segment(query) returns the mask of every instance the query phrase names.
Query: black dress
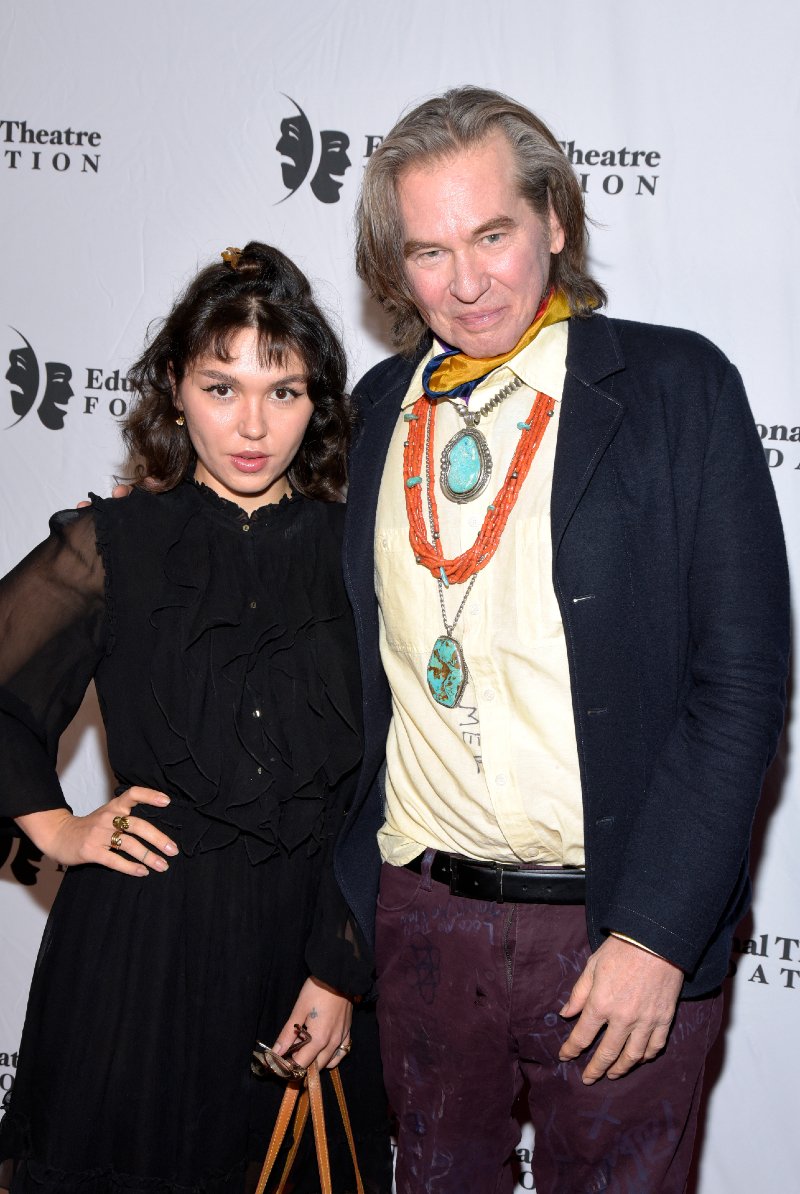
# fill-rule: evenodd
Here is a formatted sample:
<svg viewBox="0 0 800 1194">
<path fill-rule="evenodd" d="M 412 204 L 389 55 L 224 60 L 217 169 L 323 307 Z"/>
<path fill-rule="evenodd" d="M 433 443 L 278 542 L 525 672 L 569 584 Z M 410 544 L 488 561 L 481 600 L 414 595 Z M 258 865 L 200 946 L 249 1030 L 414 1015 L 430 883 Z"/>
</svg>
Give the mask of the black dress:
<svg viewBox="0 0 800 1194">
<path fill-rule="evenodd" d="M 0 1157 L 18 1161 L 13 1193 L 243 1194 L 248 1166 L 263 1155 L 283 1089 L 279 1080 L 253 1078 L 248 1065 L 255 1038 L 274 1041 L 309 974 L 355 996 L 369 989 L 371 964 L 333 876 L 333 844 L 351 793 L 360 757 L 360 693 L 354 632 L 339 570 L 343 507 L 293 496 L 248 515 L 203 486 L 187 481 L 166 495 L 142 493 L 54 516 L 50 536 L 0 584 L 0 812 L 9 817 L 65 805 L 54 767 L 58 740 L 94 676 L 106 728 L 109 758 L 121 791 L 135 783 L 164 790 L 173 798 L 165 811 L 139 806 L 134 813 L 157 822 L 181 847 L 168 872 L 135 879 L 94 864 L 68 868 L 48 921 L 33 980 L 14 1091 L 0 1130 Z M 353 1051 L 341 1066 L 369 1190 L 389 1190 L 388 1139 L 373 1020 L 368 1007 L 354 1016 Z M 337 1190 L 353 1189 L 345 1159 L 341 1159 Z M 312 1167 L 297 1189 L 318 1188 Z"/>
</svg>

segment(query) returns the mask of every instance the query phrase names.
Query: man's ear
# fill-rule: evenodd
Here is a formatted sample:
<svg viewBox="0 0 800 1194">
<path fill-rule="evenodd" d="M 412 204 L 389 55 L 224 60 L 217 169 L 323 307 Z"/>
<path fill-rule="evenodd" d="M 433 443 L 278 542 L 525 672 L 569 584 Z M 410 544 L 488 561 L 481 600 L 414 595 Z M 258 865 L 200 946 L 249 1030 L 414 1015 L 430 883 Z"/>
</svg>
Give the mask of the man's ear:
<svg viewBox="0 0 800 1194">
<path fill-rule="evenodd" d="M 563 227 L 551 203 L 548 208 L 548 220 L 550 235 L 550 250 L 551 254 L 557 254 L 561 252 L 564 247 L 565 241 L 565 235 Z"/>
</svg>

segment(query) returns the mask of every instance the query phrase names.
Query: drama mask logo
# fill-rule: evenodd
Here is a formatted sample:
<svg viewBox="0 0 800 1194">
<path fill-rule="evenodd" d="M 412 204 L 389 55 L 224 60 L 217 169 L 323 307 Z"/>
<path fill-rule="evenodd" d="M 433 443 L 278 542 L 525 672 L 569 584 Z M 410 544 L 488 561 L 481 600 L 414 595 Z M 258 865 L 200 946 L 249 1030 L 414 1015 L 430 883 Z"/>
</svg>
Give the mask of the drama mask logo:
<svg viewBox="0 0 800 1194">
<path fill-rule="evenodd" d="M 39 397 L 41 377 L 39 363 L 32 346 L 23 334 L 16 329 L 12 328 L 24 343 L 24 347 L 13 347 L 9 354 L 9 365 L 4 377 L 10 384 L 10 400 L 13 413 L 18 417 L 9 426 L 17 425 L 30 411 Z M 36 412 L 41 423 L 50 430 L 62 430 L 67 412 L 66 408 L 74 393 L 71 385 L 72 371 L 68 364 L 48 360 L 45 364 L 45 376 L 43 390 Z"/>
<path fill-rule="evenodd" d="M 314 136 L 309 120 L 297 102 L 285 95 L 298 111 L 283 119 L 280 126 L 281 135 L 275 147 L 277 151 L 285 160 L 281 165 L 283 180 L 289 192 L 279 203 L 288 198 L 296 192 L 308 176 L 314 160 Z M 347 152 L 350 145 L 350 138 L 346 133 L 336 130 L 322 130 L 319 135 L 319 155 L 316 168 L 310 183 L 312 193 L 322 203 L 331 204 L 339 201 L 342 184 L 340 180 L 352 164 Z"/>
</svg>

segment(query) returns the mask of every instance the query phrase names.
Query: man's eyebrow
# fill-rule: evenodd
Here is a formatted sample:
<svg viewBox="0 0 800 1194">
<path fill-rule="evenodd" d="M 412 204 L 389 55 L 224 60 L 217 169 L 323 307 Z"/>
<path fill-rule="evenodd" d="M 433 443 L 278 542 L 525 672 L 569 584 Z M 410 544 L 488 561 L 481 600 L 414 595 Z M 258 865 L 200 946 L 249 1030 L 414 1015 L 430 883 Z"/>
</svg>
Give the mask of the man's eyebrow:
<svg viewBox="0 0 800 1194">
<path fill-rule="evenodd" d="M 479 238 L 488 233 L 495 231 L 508 230 L 516 226 L 517 221 L 508 216 L 499 215 L 485 222 L 474 230 L 472 234 L 473 238 Z"/>
<path fill-rule="evenodd" d="M 517 221 L 510 216 L 498 215 L 480 225 L 471 232 L 472 239 L 477 239 L 491 232 L 509 230 L 517 226 Z M 404 256 L 408 257 L 418 252 L 431 250 L 440 247 L 437 241 L 408 240 L 404 243 L 403 250 Z"/>
<path fill-rule="evenodd" d="M 434 241 L 428 242 L 417 240 L 405 241 L 403 248 L 404 257 L 409 257 L 415 253 L 421 251 L 429 250 L 438 247 Z"/>
</svg>

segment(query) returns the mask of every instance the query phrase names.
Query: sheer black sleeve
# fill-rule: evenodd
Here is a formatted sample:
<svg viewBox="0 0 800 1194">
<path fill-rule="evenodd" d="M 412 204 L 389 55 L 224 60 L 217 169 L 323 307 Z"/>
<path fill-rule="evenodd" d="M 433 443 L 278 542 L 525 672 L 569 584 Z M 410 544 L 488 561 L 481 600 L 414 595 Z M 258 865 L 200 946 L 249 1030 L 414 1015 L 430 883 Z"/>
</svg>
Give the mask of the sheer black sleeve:
<svg viewBox="0 0 800 1194">
<path fill-rule="evenodd" d="M 330 804 L 326 818 L 323 868 L 318 892 L 315 916 L 306 950 L 306 961 L 313 976 L 339 991 L 352 996 L 363 996 L 370 991 L 373 979 L 373 959 L 339 886 L 334 872 L 334 849 L 350 794 L 349 784 L 344 783 L 337 799 Z"/>
<path fill-rule="evenodd" d="M 107 645 L 108 635 L 105 613 L 105 572 L 95 536 L 95 510 L 59 512 L 50 520 L 50 535 L 0 582 L 0 816 L 11 817 L 67 806 L 55 769 L 59 737 L 74 716 Z"/>
</svg>

